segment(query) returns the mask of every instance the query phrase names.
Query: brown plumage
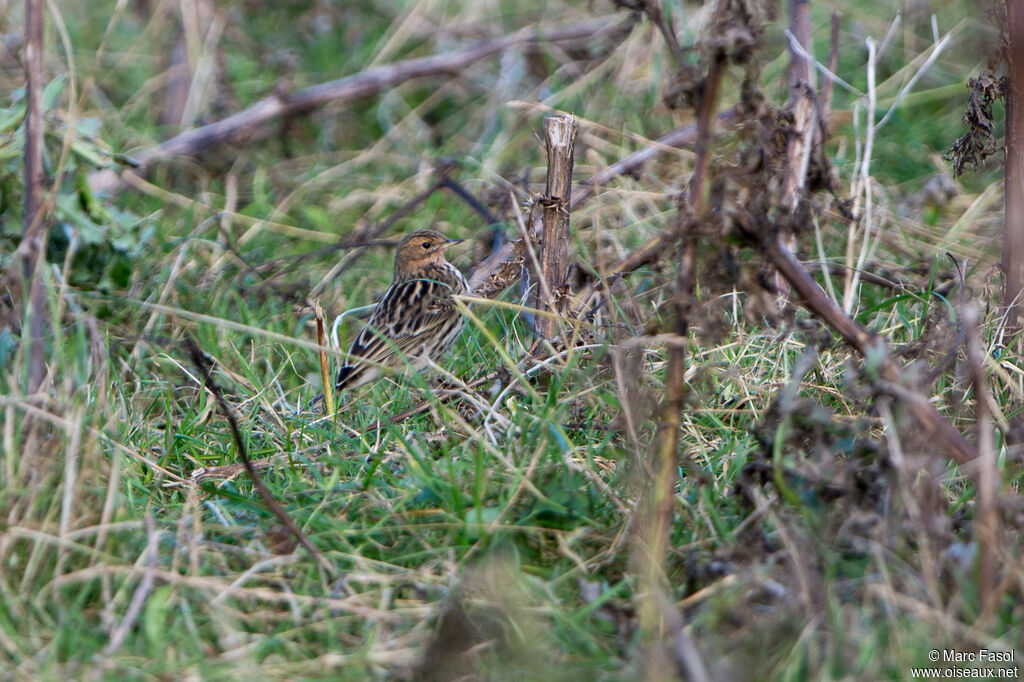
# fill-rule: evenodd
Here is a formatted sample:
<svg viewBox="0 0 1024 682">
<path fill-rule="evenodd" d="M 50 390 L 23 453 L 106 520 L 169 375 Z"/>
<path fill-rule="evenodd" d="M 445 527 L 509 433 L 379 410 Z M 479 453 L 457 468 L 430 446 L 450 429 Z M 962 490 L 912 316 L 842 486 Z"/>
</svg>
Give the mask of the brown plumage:
<svg viewBox="0 0 1024 682">
<path fill-rule="evenodd" d="M 406 360 L 418 372 L 448 351 L 464 327 L 464 320 L 453 304 L 452 295 L 468 293 L 468 285 L 462 273 L 444 257 L 446 249 L 462 241 L 448 239 L 433 229 L 414 231 L 403 238 L 396 248 L 393 282 L 376 307 L 370 319 L 356 337 L 350 348 L 344 365 L 339 372 L 336 389 L 354 388 L 380 377 L 382 367 L 400 370 L 406 367 Z"/>
</svg>

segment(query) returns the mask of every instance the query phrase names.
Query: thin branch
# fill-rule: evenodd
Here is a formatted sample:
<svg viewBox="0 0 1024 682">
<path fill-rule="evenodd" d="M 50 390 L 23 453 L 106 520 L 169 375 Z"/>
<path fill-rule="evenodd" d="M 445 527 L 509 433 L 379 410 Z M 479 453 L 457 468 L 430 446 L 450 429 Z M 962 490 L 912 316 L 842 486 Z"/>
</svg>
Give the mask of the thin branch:
<svg viewBox="0 0 1024 682">
<path fill-rule="evenodd" d="M 342 103 L 370 96 L 411 79 L 457 73 L 473 63 L 517 46 L 570 41 L 591 40 L 596 36 L 614 36 L 631 29 L 634 20 L 617 20 L 600 19 L 547 30 L 531 26 L 497 39 L 483 41 L 448 53 L 400 61 L 392 64 L 370 68 L 360 73 L 310 87 L 289 95 L 276 93 L 229 117 L 185 132 L 159 145 L 136 154 L 139 167 L 125 172 L 144 176 L 154 162 L 167 158 L 196 155 L 247 134 L 260 134 L 273 128 L 267 124 L 277 118 L 305 114 L 328 103 Z M 91 174 L 89 180 L 94 191 L 112 190 L 120 184 L 119 173 L 109 169 Z"/>
<path fill-rule="evenodd" d="M 789 30 L 793 37 L 790 44 L 791 56 L 789 71 L 789 83 L 791 91 L 803 83 L 813 85 L 811 64 L 812 58 L 808 57 L 810 50 L 810 13 L 809 0 L 789 0 L 788 7 Z M 803 48 L 799 53 L 794 46 Z"/>
<path fill-rule="evenodd" d="M 454 180 L 447 173 L 443 173 L 440 182 L 442 186 L 450 191 L 465 203 L 482 218 L 488 226 L 499 225 L 502 221 L 496 216 L 471 193 Z"/>
<path fill-rule="evenodd" d="M 696 280 L 697 238 L 690 226 L 706 217 L 708 207 L 709 175 L 713 126 L 726 62 L 725 54 L 716 50 L 710 57 L 697 111 L 697 157 L 687 199 L 681 199 L 674 225 L 666 230 L 677 234 L 682 244 L 672 305 L 675 315 L 673 334 L 667 345 L 667 362 L 664 393 L 651 455 L 654 480 L 645 481 L 645 490 L 637 503 L 642 521 L 635 534 L 632 563 L 645 590 L 638 602 L 640 630 L 649 638 L 662 638 L 665 630 L 673 628 L 655 596 L 664 589 L 666 578 L 664 571 L 676 501 L 674 493 L 678 480 L 681 415 L 686 394 L 685 373 L 687 360 L 686 345 Z M 654 658 L 648 662 L 647 676 L 658 676 Z"/>
</svg>

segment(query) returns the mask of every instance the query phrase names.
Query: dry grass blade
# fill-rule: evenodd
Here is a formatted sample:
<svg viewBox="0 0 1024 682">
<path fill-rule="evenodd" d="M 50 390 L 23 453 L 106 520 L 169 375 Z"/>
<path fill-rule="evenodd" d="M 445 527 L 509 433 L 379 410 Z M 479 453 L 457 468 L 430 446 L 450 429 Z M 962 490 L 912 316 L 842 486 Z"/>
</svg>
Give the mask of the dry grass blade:
<svg viewBox="0 0 1024 682">
<path fill-rule="evenodd" d="M 844 3 L 842 26 L 815 0 L 786 3 L 645 1 L 262 3 L 257 13 L 243 0 L 72 4 L 46 0 L 43 110 L 45 183 L 41 209 L 52 227 L 35 275 L 44 293 L 44 391 L 29 392 L 29 320 L 0 324 L 0 678 L 51 679 L 106 677 L 307 679 L 534 678 L 723 680 L 884 679 L 905 676 L 930 650 L 1011 649 L 1024 590 L 1019 484 L 1024 472 L 1024 371 L 1012 325 L 996 315 L 995 260 L 1004 217 L 997 154 L 966 178 L 951 177 L 938 158 L 962 111 L 957 103 L 981 45 L 999 45 L 995 27 L 964 0 L 943 4 L 932 22 L 915 8 Z M 325 406 L 302 409 L 321 386 L 332 387 L 339 344 L 393 281 L 392 235 L 429 227 L 467 243 L 450 261 L 473 275 L 473 294 L 452 297 L 466 324 L 448 352 L 397 368 Z M 25 31 L 10 33 L 0 67 L 0 195 L 22 197 Z M 571 110 L 579 128 L 564 193 L 546 186 L 543 116 Z M 20 202 L 1 201 L 0 262 L 7 271 L 23 228 Z M 145 169 L 111 176 L 125 192 L 91 195 L 89 170 L 131 163 L 130 150 L 142 150 Z M 998 132 L 1002 110 L 974 90 L 979 124 Z M 34 313 L 27 288 L 0 293 L 7 311 Z M 999 66 L 974 80 L 1001 98 Z M 203 344 L 194 368 L 181 345 L 190 333 Z M 957 278 L 942 253 L 968 261 Z"/>
</svg>

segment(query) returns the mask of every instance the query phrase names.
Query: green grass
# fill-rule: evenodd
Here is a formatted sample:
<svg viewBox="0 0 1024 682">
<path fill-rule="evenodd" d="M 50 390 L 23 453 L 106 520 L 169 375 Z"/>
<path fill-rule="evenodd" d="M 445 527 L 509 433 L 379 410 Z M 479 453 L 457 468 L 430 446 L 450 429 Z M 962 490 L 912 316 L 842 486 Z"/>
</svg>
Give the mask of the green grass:
<svg viewBox="0 0 1024 682">
<path fill-rule="evenodd" d="M 158 191 L 121 190 L 102 204 L 143 220 L 120 241 L 73 247 L 62 276 L 45 276 L 52 305 L 45 352 L 53 383 L 43 398 L 25 395 L 28 344 L 13 327 L 0 329 L 0 472 L 0 672 L 13 679 L 403 679 L 426 660 L 486 679 L 644 679 L 659 657 L 638 615 L 646 597 L 638 540 L 665 366 L 664 337 L 674 278 L 672 262 L 631 275 L 600 314 L 585 347 L 539 366 L 529 361 L 530 327 L 514 307 L 474 305 L 474 321 L 443 365 L 458 386 L 500 369 L 500 378 L 441 401 L 436 376 L 386 380 L 345 395 L 338 419 L 296 409 L 320 391 L 309 291 L 333 314 L 376 301 L 391 279 L 391 249 L 374 246 L 338 276 L 330 273 L 346 252 L 301 256 L 390 213 L 432 182 L 431 160 L 450 156 L 462 163 L 452 176 L 507 220 L 510 191 L 519 204 L 544 186 L 539 111 L 507 107 L 515 99 L 573 110 L 584 122 L 577 149 L 577 182 L 641 146 L 622 132 L 653 138 L 690 119 L 660 101 L 671 58 L 646 23 L 604 57 L 554 50 L 480 62 L 460 77 L 414 81 L 342 108 L 326 107 L 253 141 L 212 150 L 196 162 L 161 164 L 148 179 Z M 979 624 L 971 480 L 919 437 L 907 414 L 872 390 L 868 367 L 793 305 L 779 314 L 755 286 L 760 260 L 750 249 L 725 249 L 709 238 L 701 251 L 700 311 L 688 342 L 691 360 L 667 558 L 662 566 L 669 605 L 680 613 L 713 679 L 871 679 L 906 679 L 932 649 L 1010 649 L 1021 626 L 1019 539 L 1009 532 L 998 608 Z M 1001 203 L 983 191 L 1002 176 L 995 166 L 955 182 L 960 194 L 935 205 L 915 203 L 914 194 L 944 168 L 938 157 L 958 133 L 964 93 L 949 89 L 979 67 L 971 43 L 984 28 L 961 3 L 938 19 L 943 32 L 968 17 L 911 100 L 880 130 L 871 164 L 884 239 L 869 263 L 907 281 L 905 291 L 864 283 L 856 295 L 855 316 L 910 359 L 939 363 L 956 335 L 959 301 L 934 293 L 954 270 L 944 251 L 969 260 L 974 297 L 986 304 L 997 300 L 986 284 Z M 426 55 L 538 21 L 561 25 L 589 17 L 585 3 L 492 3 L 493 14 L 470 3 L 216 4 L 226 23 L 216 49 L 213 91 L 200 101 L 199 121 L 216 120 L 271 93 L 280 81 L 299 88 L 406 57 Z M 103 120 L 101 138 L 128 154 L 174 133 L 159 123 L 161 75 L 181 29 L 179 9 L 129 7 L 106 33 L 116 3 L 81 3 L 63 10 L 81 81 L 97 77 L 84 114 Z M 574 214 L 573 249 L 590 268 L 611 264 L 670 222 L 674 197 L 692 173 L 692 153 L 668 154 L 600 192 Z M 188 334 L 216 361 L 215 379 L 235 408 L 251 458 L 274 458 L 263 479 L 338 573 L 330 577 L 282 530 L 246 476 L 190 479 L 194 470 L 239 462 L 227 423 L 182 346 Z M 984 320 L 1005 519 L 1014 519 L 1021 473 L 1015 433 L 1021 392 L 1017 357 L 994 312 Z M 450 194 L 438 193 L 393 227 L 390 236 L 431 224 L 470 242 L 454 258 L 467 271 L 485 254 L 483 220 Z M 839 74 L 865 89 L 863 38 L 887 31 L 873 5 L 845 2 Z M 961 354 L 924 389 L 960 430 L 974 438 L 975 399 Z M 880 99 L 893 96 L 930 40 L 930 25 L 909 19 L 879 64 Z M 850 95 L 837 88 L 832 139 L 838 195 L 849 194 L 855 142 Z M 779 19 L 766 30 L 762 87 L 781 105 L 787 59 Z M 833 215 L 821 222 L 823 248 L 841 297 L 849 225 Z M 698 8 L 666 1 L 686 45 L 694 37 Z M 814 5 L 815 54 L 827 54 L 828 12 Z M 53 78 L 66 58 L 51 35 L 47 63 Z M 20 219 L 11 208 L 0 236 L 13 245 Z M 818 260 L 813 235 L 801 235 L 801 257 Z M 428 409 L 394 425 L 387 418 L 424 402 Z M 718 162 L 727 168 L 736 142 L 724 137 Z M 349 319 L 340 332 L 344 344 L 360 323 Z M 465 670 L 453 654 L 475 646 Z M 100 69 L 88 70 L 107 33 Z"/>
</svg>

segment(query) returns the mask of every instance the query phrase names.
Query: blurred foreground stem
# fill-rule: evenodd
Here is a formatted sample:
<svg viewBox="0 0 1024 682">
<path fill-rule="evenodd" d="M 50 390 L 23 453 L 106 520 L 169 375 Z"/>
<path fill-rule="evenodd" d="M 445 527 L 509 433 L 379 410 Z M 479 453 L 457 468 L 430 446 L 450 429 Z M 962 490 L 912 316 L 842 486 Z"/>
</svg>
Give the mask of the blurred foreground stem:
<svg viewBox="0 0 1024 682">
<path fill-rule="evenodd" d="M 673 519 L 674 495 L 677 483 L 679 436 L 685 393 L 686 346 L 692 297 L 695 289 L 697 240 L 691 225 L 681 226 L 682 252 L 677 272 L 676 288 L 673 304 L 675 314 L 674 329 L 675 337 L 668 346 L 665 396 L 661 406 L 659 424 L 654 450 L 654 480 L 644 504 L 638 555 L 633 556 L 643 579 L 645 590 L 639 606 L 640 624 L 648 643 L 664 636 L 666 627 L 672 619 L 666 617 L 662 596 L 666 593 L 664 567 Z M 700 222 L 706 214 L 711 135 L 724 65 L 724 56 L 716 53 L 711 57 L 698 110 L 697 159 L 689 190 L 689 211 L 682 205 L 676 220 Z M 663 671 L 655 655 L 648 670 L 648 678 L 658 677 Z M 682 635 L 681 631 L 670 636 Z"/>
</svg>

